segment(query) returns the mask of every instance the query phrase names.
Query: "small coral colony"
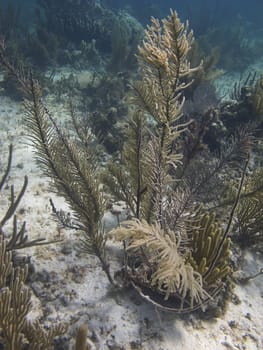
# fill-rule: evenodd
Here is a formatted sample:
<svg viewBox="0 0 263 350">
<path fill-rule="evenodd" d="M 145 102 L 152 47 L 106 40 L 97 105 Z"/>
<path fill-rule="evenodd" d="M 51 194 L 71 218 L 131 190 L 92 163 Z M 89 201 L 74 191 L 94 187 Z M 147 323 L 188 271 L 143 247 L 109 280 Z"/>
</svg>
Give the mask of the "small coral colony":
<svg viewBox="0 0 263 350">
<path fill-rule="evenodd" d="M 263 220 L 262 116 L 263 112 L 263 79 L 252 72 L 235 84 L 229 100 L 216 96 L 214 82 L 222 73 L 216 66 L 219 59 L 218 49 L 205 56 L 201 40 L 195 40 L 187 22 L 183 23 L 173 9 L 165 19 L 151 18 L 151 22 L 143 32 L 139 23 L 125 12 L 115 13 L 96 2 L 76 3 L 66 0 L 68 19 L 59 1 L 43 1 L 39 3 L 38 21 L 35 32 L 27 34 L 27 45 L 12 26 L 19 14 L 13 9 L 6 10 L 9 17 L 9 27 L 2 12 L 0 59 L 4 75 L 2 87 L 15 98 L 23 98 L 25 117 L 25 129 L 34 149 L 37 162 L 45 175 L 50 179 L 51 189 L 67 202 L 71 211 L 70 218 L 52 203 L 53 212 L 61 225 L 77 232 L 80 251 L 96 256 L 112 287 L 117 290 L 127 287 L 134 288 L 141 296 L 160 308 L 179 313 L 214 310 L 225 304 L 234 285 L 233 272 L 237 269 L 236 261 L 242 257 L 242 249 L 255 246 L 262 253 Z M 25 224 L 19 228 L 15 212 L 28 184 L 26 178 L 18 195 L 11 186 L 10 202 L 0 224 L 0 342 L 8 349 L 40 349 L 52 349 L 53 337 L 67 332 L 67 325 L 56 325 L 48 331 L 38 322 L 30 322 L 25 318 L 30 309 L 31 289 L 26 283 L 27 265 L 17 258 L 19 249 L 48 243 L 59 244 L 55 241 L 32 240 L 26 235 Z M 68 107 L 70 134 L 49 111 L 47 95 L 52 93 L 58 103 L 70 100 Z M 63 64 L 76 70 L 93 68 L 86 82 L 82 83 L 72 74 L 57 80 L 43 72 Z M 124 220 L 116 220 L 116 227 L 106 231 L 105 213 L 113 208 L 116 201 L 125 204 Z M 108 245 L 114 245 L 123 252 L 118 269 L 113 268 L 108 251 Z M 0 185 L 2 191 L 10 172 L 13 149 L 10 145 L 8 161 Z M 4 227 L 10 219 L 14 220 L 12 229 Z M 72 44 L 65 47 L 65 38 Z M 21 40 L 25 47 L 21 51 Z"/>
</svg>

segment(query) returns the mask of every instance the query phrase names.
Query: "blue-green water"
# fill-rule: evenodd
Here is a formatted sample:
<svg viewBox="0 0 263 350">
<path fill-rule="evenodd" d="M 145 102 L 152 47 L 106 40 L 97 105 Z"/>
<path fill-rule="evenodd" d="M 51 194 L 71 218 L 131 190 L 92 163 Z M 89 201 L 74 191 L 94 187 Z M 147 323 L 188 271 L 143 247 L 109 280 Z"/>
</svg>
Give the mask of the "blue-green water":
<svg viewBox="0 0 263 350">
<path fill-rule="evenodd" d="M 48 16 L 53 18 L 48 27 L 49 36 L 52 34 L 57 35 L 55 22 L 66 20 L 69 13 L 76 18 L 80 12 L 84 13 L 85 9 L 96 4 L 97 8 L 105 8 L 117 14 L 121 11 L 125 11 L 140 22 L 144 27 L 150 20 L 151 16 L 162 18 L 166 17 L 170 8 L 176 10 L 183 21 L 188 19 L 196 37 L 207 34 L 216 28 L 220 30 L 225 34 L 232 30 L 237 31 L 237 26 L 240 30 L 240 35 L 246 41 L 251 40 L 255 37 L 262 36 L 263 28 L 262 16 L 263 10 L 263 2 L 260 0 L 242 1 L 238 0 L 212 0 L 173 1 L 133 0 L 65 0 L 0 0 L 0 14 L 4 13 L 4 22 L 8 21 L 8 16 L 6 16 L 7 6 L 19 10 L 19 20 L 15 24 L 15 28 L 21 33 L 20 26 L 24 30 L 34 31 L 35 28 L 43 27 L 39 21 L 39 16 L 44 18 L 49 10 Z M 82 40 L 86 41 L 90 39 L 77 33 L 79 36 L 79 43 Z M 69 42 L 72 38 L 65 33 L 63 40 Z M 217 38 L 209 40 L 215 40 L 215 46 L 221 46 L 223 42 L 216 42 Z M 106 33 L 110 33 L 112 29 L 110 26 L 105 29 Z M 225 35 L 225 42 L 231 39 Z M 97 40 L 96 33 L 94 33 L 94 39 Z M 5 32 L 0 34 L 5 37 Z M 75 9 L 77 15 L 73 14 Z M 0 19 L 0 29 L 1 27 L 1 17 Z M 81 25 L 85 31 L 85 26 Z"/>
<path fill-rule="evenodd" d="M 258 28 L 263 28 L 262 18 L 263 8 L 263 4 L 262 0 L 253 0 L 249 1 L 243 0 L 191 0 L 185 1 L 177 0 L 168 0 L 164 1 L 160 0 L 102 0 L 97 2 L 113 10 L 124 9 L 129 10 L 133 15 L 146 21 L 152 16 L 164 17 L 168 13 L 170 8 L 177 10 L 184 21 L 187 18 L 191 20 L 194 25 L 200 21 L 206 21 L 209 25 L 212 18 L 215 23 L 219 23 L 223 25 L 232 21 L 235 21 L 237 17 L 241 17 L 245 21 L 249 21 Z M 13 4 L 20 6 L 23 14 L 29 22 L 33 20 L 35 8 L 37 3 L 44 3 L 48 4 L 53 2 L 62 3 L 64 2 L 54 0 L 50 2 L 49 1 L 29 0 L 1 0 L 0 5 Z M 87 0 L 73 0 L 68 2 L 70 3 L 83 4 L 95 1 Z"/>
<path fill-rule="evenodd" d="M 195 21 L 199 19 L 201 14 L 204 18 L 212 15 L 216 21 L 218 21 L 223 24 L 234 19 L 238 16 L 242 16 L 246 20 L 253 22 L 257 26 L 262 27 L 262 20 L 263 2 L 260 0 L 245 1 L 235 0 L 194 0 L 190 1 L 172 0 L 163 1 L 143 0 L 134 1 L 122 0 L 106 0 L 105 3 L 112 7 L 118 8 L 122 8 L 126 6 L 130 8 L 139 16 L 143 13 L 144 15 L 148 12 L 149 17 L 155 15 L 159 12 L 162 17 L 168 12 L 170 8 L 177 10 L 183 18 L 191 17 Z"/>
<path fill-rule="evenodd" d="M 245 1 L 231 0 L 154 1 L 148 0 L 30 0 L 0 0 L 0 39 L 4 38 L 10 60 L 32 68 L 43 88 L 43 100 L 49 110 L 58 110 L 57 125 L 66 127 L 65 135 L 77 130 L 76 125 L 65 118 L 69 100 L 73 102 L 80 118 L 80 128 L 84 127 L 84 137 L 88 128 L 92 131 L 92 151 L 100 144 L 95 152 L 104 167 L 106 160 L 119 153 L 124 139 L 123 130 L 129 115 L 128 98 L 132 82 L 138 78 L 138 64 L 135 55 L 143 37 L 143 30 L 150 21 L 150 17 L 166 18 L 171 8 L 177 11 L 182 21 L 188 20 L 196 39 L 195 54 L 189 58 L 192 66 L 196 66 L 204 59 L 204 76 L 197 76 L 196 82 L 183 92 L 186 98 L 183 108 L 184 125 L 189 125 L 189 129 L 178 143 L 179 148 L 185 149 L 186 170 L 178 173 L 183 185 L 177 196 L 192 184 L 194 193 L 200 180 L 204 187 L 194 199 L 213 209 L 221 206 L 220 189 L 230 190 L 231 195 L 235 194 L 238 181 L 235 176 L 241 177 L 240 158 L 234 156 L 215 180 L 206 186 L 204 180 L 210 172 L 217 175 L 217 157 L 231 148 L 232 136 L 240 127 L 240 135 L 253 122 L 252 133 L 256 128 L 255 138 L 262 139 L 263 111 L 263 85 L 260 76 L 263 70 L 263 2 L 258 0 Z M 70 243 L 52 256 L 45 256 L 45 251 L 34 258 L 46 263 L 47 272 L 43 269 L 43 281 L 35 281 L 35 291 L 39 293 L 46 315 L 61 309 L 61 319 L 78 319 L 89 324 L 100 349 L 178 350 L 193 348 L 197 349 L 220 350 L 228 348 L 262 350 L 262 319 L 258 306 L 262 306 L 262 276 L 247 285 L 239 285 L 231 296 L 227 296 L 230 311 L 225 310 L 226 316 L 208 316 L 203 325 L 195 315 L 184 323 L 179 319 L 162 314 L 157 317 L 151 304 L 148 308 L 142 301 L 115 293 L 108 293 L 107 280 L 99 275 L 94 261 L 87 263 L 88 256 L 81 257 L 73 254 L 71 234 Z M 13 168 L 19 173 L 21 169 L 32 178 L 38 176 L 39 187 L 31 198 L 29 213 L 33 218 L 35 203 L 41 203 L 40 196 L 45 193 L 44 202 L 50 194 L 39 171 L 32 170 L 23 157 L 28 153 L 22 141 L 17 146 L 17 133 L 28 136 L 31 130 L 24 131 L 24 120 L 12 98 L 22 98 L 16 86 L 2 68 L 0 85 L 2 144 L 12 142 L 23 151 L 13 157 L 20 162 Z M 242 270 L 246 277 L 258 275 L 262 265 L 262 214 L 248 222 L 249 229 L 244 225 L 244 233 L 255 232 L 253 238 L 242 236 L 242 227 L 233 229 L 233 248 L 230 258 L 234 269 Z M 119 221 L 119 213 L 126 219 L 126 209 L 109 205 L 108 227 L 115 227 Z M 262 166 L 262 140 L 252 155 L 248 175 Z M 254 239 L 259 241 L 260 236 L 261 241 L 240 265 L 239 252 Z M 109 250 L 112 271 L 119 270 L 115 265 L 115 250 Z M 48 230 L 47 220 L 54 220 L 45 216 L 38 221 Z M 55 261 L 58 257 L 65 267 L 57 263 L 51 265 L 47 259 Z M 138 198 L 149 190 L 146 185 L 140 192 Z M 37 214 L 34 219 L 43 214 L 36 205 Z M 228 220 L 228 215 L 221 220 L 224 225 Z M 44 228 L 39 234 L 43 236 L 47 233 Z M 57 345 L 56 350 L 69 348 Z M 108 342 L 110 336 L 116 344 Z M 70 337 L 75 330 L 69 329 Z M 22 207 L 20 215 L 26 210 Z M 247 84 L 243 90 L 244 80 Z M 145 115 L 150 116 L 147 109 Z M 8 185 L 5 190 L 9 193 Z"/>
</svg>

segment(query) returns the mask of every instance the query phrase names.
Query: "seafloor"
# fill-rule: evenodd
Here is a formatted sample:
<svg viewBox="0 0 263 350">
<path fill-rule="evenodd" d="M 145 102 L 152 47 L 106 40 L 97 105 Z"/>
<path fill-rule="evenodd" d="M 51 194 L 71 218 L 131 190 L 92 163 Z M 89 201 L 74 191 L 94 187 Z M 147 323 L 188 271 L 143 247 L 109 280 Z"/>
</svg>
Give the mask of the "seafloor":
<svg viewBox="0 0 263 350">
<path fill-rule="evenodd" d="M 35 295 L 30 318 L 41 317 L 45 323 L 62 322 L 69 322 L 69 335 L 62 340 L 59 349 L 73 349 L 73 339 L 77 326 L 84 323 L 88 325 L 90 337 L 94 345 L 94 349 L 116 349 L 187 350 L 199 349 L 214 350 L 255 350 L 263 349 L 263 280 L 262 275 L 245 285 L 235 285 L 227 303 L 225 312 L 216 317 L 194 314 L 182 316 L 158 310 L 140 298 L 135 291 L 128 289 L 121 292 L 114 292 L 108 282 L 95 257 L 79 255 L 75 249 L 76 236 L 74 232 L 60 228 L 52 215 L 48 199 L 52 198 L 58 208 L 68 210 L 63 200 L 50 191 L 48 181 L 36 165 L 32 148 L 27 140 L 23 120 L 23 102 L 15 102 L 1 92 L 0 97 L 0 116 L 1 168 L 8 156 L 8 146 L 11 142 L 14 146 L 13 162 L 8 185 L 14 184 L 17 191 L 21 188 L 25 174 L 29 176 L 29 185 L 17 212 L 18 219 L 27 223 L 27 232 L 30 238 L 43 237 L 47 239 L 62 238 L 61 243 L 27 249 L 24 253 L 30 255 L 33 268 L 30 284 Z M 263 257 L 255 251 L 244 251 L 244 261 L 240 269 L 245 275 L 256 274 L 263 265 Z M 48 95 L 46 103 L 61 123 L 68 110 L 61 104 L 55 103 L 53 97 Z M 6 186 L 2 195 L 0 208 L 1 212 L 5 210 L 10 192 L 9 186 Z M 119 265 L 118 250 L 114 246 L 109 248 L 112 252 L 112 269 L 118 269 Z M 226 89 L 229 81 L 233 82 L 232 78 L 228 79 L 225 75 L 217 84 L 217 90 Z M 108 212 L 105 220 L 109 224 L 116 224 L 116 218 Z"/>
</svg>

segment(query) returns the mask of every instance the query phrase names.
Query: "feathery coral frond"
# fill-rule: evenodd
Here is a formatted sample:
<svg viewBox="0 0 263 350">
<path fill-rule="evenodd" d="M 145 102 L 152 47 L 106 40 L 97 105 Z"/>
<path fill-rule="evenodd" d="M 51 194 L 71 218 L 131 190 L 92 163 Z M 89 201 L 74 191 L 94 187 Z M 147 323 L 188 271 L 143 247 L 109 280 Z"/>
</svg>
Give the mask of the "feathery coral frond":
<svg viewBox="0 0 263 350">
<path fill-rule="evenodd" d="M 140 219 L 143 198 L 148 189 L 146 186 L 146 165 L 144 160 L 146 153 L 146 143 L 147 139 L 146 128 L 146 121 L 142 112 L 138 111 L 133 114 L 127 123 L 125 133 L 126 140 L 121 155 L 121 159 L 114 162 L 110 161 L 107 166 L 106 171 L 103 173 L 102 178 L 103 182 L 118 201 L 119 200 L 126 202 L 133 216 Z"/>
<path fill-rule="evenodd" d="M 188 24 L 185 25 L 181 23 L 175 11 L 171 11 L 170 17 L 162 21 L 162 27 L 158 19 L 152 18 L 152 23 L 145 31 L 145 39 L 142 46 L 139 46 L 139 50 L 138 59 L 142 80 L 134 84 L 134 100 L 136 104 L 146 111 L 160 124 L 167 123 L 171 124 L 179 121 L 184 100 L 179 92 L 185 90 L 192 82 L 191 75 L 201 67 L 191 68 L 186 56 L 191 48 L 193 40 L 192 32 L 188 32 Z"/>
<path fill-rule="evenodd" d="M 150 283 L 153 287 L 156 286 L 160 293 L 163 293 L 166 301 L 171 294 L 179 293 L 182 298 L 182 305 L 186 297 L 190 299 L 190 304 L 198 303 L 209 296 L 202 287 L 202 278 L 200 274 L 192 268 L 192 266 L 186 262 L 186 258 L 180 251 L 180 239 L 175 236 L 172 231 L 164 232 L 158 223 L 150 225 L 145 221 L 133 220 L 125 222 L 125 226 L 113 230 L 112 234 L 116 240 L 127 240 L 127 250 L 135 252 L 142 249 L 151 267 L 152 273 Z"/>
</svg>

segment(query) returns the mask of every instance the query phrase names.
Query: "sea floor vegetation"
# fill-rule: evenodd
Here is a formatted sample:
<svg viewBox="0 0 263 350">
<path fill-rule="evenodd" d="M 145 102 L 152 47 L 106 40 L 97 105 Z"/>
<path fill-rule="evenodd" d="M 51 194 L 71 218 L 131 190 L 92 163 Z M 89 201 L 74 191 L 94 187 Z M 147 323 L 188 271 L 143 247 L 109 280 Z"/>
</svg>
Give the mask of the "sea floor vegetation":
<svg viewBox="0 0 263 350">
<path fill-rule="evenodd" d="M 262 289 L 262 253 L 263 237 L 262 208 L 263 202 L 262 165 L 262 76 L 252 73 L 236 82 L 229 99 L 220 100 L 213 82 L 221 73 L 212 74 L 217 57 L 201 60 L 202 54 L 190 54 L 195 47 L 195 40 L 187 22 L 183 24 L 174 10 L 163 20 L 152 18 L 141 42 L 142 31 L 135 22 L 129 21 L 125 30 L 115 43 L 117 29 L 127 18 L 125 13 L 114 15 L 90 2 L 93 27 L 87 22 L 91 34 L 95 29 L 102 41 L 104 24 L 98 21 L 99 14 L 106 13 L 113 22 L 112 55 L 102 69 L 82 75 L 71 74 L 54 83 L 54 77 L 33 72 L 10 58 L 11 48 L 2 39 L 0 47 L 0 60 L 4 74 L 2 83 L 3 89 L 15 89 L 23 99 L 23 115 L 18 130 L 23 135 L 16 135 L 16 127 L 11 120 L 13 136 L 5 135 L 9 143 L 22 139 L 31 165 L 34 153 L 36 162 L 25 178 L 20 191 L 16 195 L 13 185 L 8 185 L 13 149 L 10 145 L 7 166 L 1 161 L 3 172 L 0 188 L 10 199 L 1 222 L 1 242 L 0 329 L 0 344 L 6 349 L 86 349 L 139 349 L 158 348 L 173 349 L 178 339 L 170 336 L 175 327 L 181 336 L 181 346 L 191 347 L 185 336 L 186 329 L 197 335 L 209 326 L 214 338 L 213 346 L 220 344 L 219 348 L 250 346 L 259 350 L 263 340 L 256 327 L 261 318 L 256 305 L 262 296 L 252 288 Z M 23 203 L 30 171 L 44 177 L 44 190 L 38 185 L 28 203 L 39 202 L 40 228 L 28 239 L 25 223 L 18 227 L 18 219 L 25 211 L 17 206 Z M 66 27 L 67 33 L 58 28 L 61 42 L 63 37 L 70 34 L 73 42 L 83 20 L 77 17 L 71 27 Z M 32 308 L 33 294 L 44 304 L 38 310 L 38 321 L 29 321 L 25 318 Z M 137 63 L 138 71 L 121 71 L 124 66 L 134 67 L 135 62 L 130 59 L 130 53 L 139 41 Z M 32 256 L 32 261 L 21 265 L 21 259 L 15 253 L 18 249 Z M 94 44 L 86 50 L 97 56 L 99 62 L 102 48 Z M 50 101 L 63 105 L 63 115 L 58 115 Z M 13 311 L 21 311 L 21 322 L 14 323 Z M 125 46 L 127 50 L 122 61 L 116 59 Z M 42 241 L 46 228 L 54 234 Z M 33 209 L 24 219 L 31 224 Z M 127 43 L 125 35 L 131 35 L 135 41 Z M 5 232 L 6 223 L 12 220 L 13 224 L 8 226 L 10 234 Z M 64 336 L 53 342 L 53 338 L 63 332 Z M 234 315 L 242 315 L 241 319 L 230 319 Z M 48 325 L 41 329 L 42 320 Z M 215 320 L 217 325 L 208 322 Z"/>
</svg>

